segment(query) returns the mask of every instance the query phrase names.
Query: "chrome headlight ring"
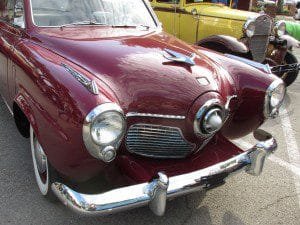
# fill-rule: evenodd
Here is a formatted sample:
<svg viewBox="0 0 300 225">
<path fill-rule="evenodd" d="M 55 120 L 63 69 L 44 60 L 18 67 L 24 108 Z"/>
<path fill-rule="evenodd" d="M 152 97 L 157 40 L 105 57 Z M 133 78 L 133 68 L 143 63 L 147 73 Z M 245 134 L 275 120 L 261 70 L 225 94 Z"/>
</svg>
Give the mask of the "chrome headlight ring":
<svg viewBox="0 0 300 225">
<path fill-rule="evenodd" d="M 255 20 L 253 19 L 249 19 L 244 25 L 244 26 L 243 30 L 245 35 L 249 38 L 252 38 L 254 36 L 256 28 L 255 24 Z"/>
<path fill-rule="evenodd" d="M 278 116 L 279 110 L 283 103 L 286 93 L 286 87 L 284 83 L 281 79 L 277 79 L 271 83 L 266 92 L 265 96 L 264 111 L 264 115 L 266 119 L 269 118 L 274 118 Z"/>
<path fill-rule="evenodd" d="M 126 128 L 126 121 L 122 110 L 118 104 L 112 103 L 105 103 L 98 106 L 91 111 L 86 117 L 83 126 L 83 137 L 84 143 L 88 151 L 92 156 L 105 162 L 110 162 L 114 160 L 116 156 L 116 152 L 124 136 Z"/>
<path fill-rule="evenodd" d="M 204 137 L 209 137 L 213 135 L 221 129 L 223 125 L 226 120 L 226 112 L 225 108 L 221 104 L 220 100 L 218 99 L 212 99 L 208 101 L 198 110 L 198 111 L 195 117 L 194 122 L 194 131 L 196 135 Z"/>
<path fill-rule="evenodd" d="M 281 36 L 285 35 L 286 31 L 286 25 L 285 21 L 278 21 L 277 23 L 276 21 L 274 28 L 274 32 L 277 37 L 281 37 Z"/>
</svg>

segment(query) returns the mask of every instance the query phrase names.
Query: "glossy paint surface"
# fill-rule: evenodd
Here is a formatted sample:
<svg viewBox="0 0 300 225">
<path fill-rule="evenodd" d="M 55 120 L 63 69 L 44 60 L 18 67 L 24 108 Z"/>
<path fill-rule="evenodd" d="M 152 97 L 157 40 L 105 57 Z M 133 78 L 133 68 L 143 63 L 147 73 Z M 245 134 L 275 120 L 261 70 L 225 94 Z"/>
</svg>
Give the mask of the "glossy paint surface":
<svg viewBox="0 0 300 225">
<path fill-rule="evenodd" d="M 265 91 L 275 77 L 261 73 L 260 71 L 207 50 L 188 45 L 181 41 L 162 32 L 160 28 L 152 30 L 142 30 L 130 28 L 118 28 L 91 26 L 56 28 L 38 28 L 32 24 L 29 6 L 29 1 L 25 0 L 26 12 L 26 29 L 17 29 L 0 20 L 0 76 L 1 82 L 0 93 L 12 109 L 14 104 L 19 106 L 30 122 L 51 164 L 62 174 L 72 179 L 87 180 L 101 172 L 113 170 L 118 174 L 137 182 L 147 180 L 156 170 L 163 170 L 172 175 L 180 174 L 184 171 L 190 171 L 204 167 L 206 162 L 214 163 L 236 154 L 239 150 L 227 142 L 226 138 L 236 138 L 250 133 L 263 123 L 263 108 Z M 112 164 L 106 164 L 93 158 L 84 147 L 82 136 L 82 126 L 85 116 L 97 105 L 108 102 L 114 102 L 120 105 L 125 114 L 131 112 L 186 116 L 185 120 L 133 117 L 127 118 L 127 127 L 136 123 L 146 123 L 179 127 L 186 139 L 200 147 L 204 140 L 194 134 L 193 123 L 197 111 L 208 99 L 217 98 L 225 105 L 228 97 L 233 95 L 238 96 L 231 109 L 230 116 L 222 131 L 217 135 L 222 144 L 215 148 L 205 148 L 186 159 L 176 160 L 163 160 L 149 159 L 130 154 L 123 143 L 118 151 L 118 158 Z M 96 82 L 99 88 L 100 94 L 95 96 L 83 86 L 60 64 L 66 64 Z M 168 61 L 164 56 L 166 48 L 188 55 L 196 53 L 195 66 Z M 207 85 L 200 84 L 196 78 L 203 78 L 209 81 Z M 135 171 L 131 166 L 132 162 L 145 169 Z"/>
</svg>

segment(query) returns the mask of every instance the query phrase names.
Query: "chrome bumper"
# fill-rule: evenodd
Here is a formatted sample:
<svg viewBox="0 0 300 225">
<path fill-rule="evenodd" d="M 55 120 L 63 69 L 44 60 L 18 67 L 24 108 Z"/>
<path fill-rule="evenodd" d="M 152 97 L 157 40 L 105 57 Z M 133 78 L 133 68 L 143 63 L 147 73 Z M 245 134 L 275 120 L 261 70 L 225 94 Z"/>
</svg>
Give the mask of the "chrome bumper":
<svg viewBox="0 0 300 225">
<path fill-rule="evenodd" d="M 78 213 L 86 215 L 101 215 L 114 213 L 133 208 L 143 206 L 148 204 L 153 213 L 159 216 L 163 215 L 165 211 L 167 198 L 178 196 L 193 192 L 218 186 L 224 183 L 225 178 L 237 171 L 245 170 L 249 174 L 257 176 L 261 174 L 266 157 L 277 149 L 277 145 L 276 140 L 269 134 L 261 130 L 259 130 L 254 133 L 255 138 L 259 141 L 255 146 L 247 151 L 228 160 L 197 171 L 168 178 L 164 173 L 158 173 L 158 177 L 149 183 L 144 183 L 112 190 L 101 194 L 89 195 L 76 192 L 65 185 L 60 183 L 52 183 L 52 190 L 63 203 L 71 209 Z"/>
</svg>

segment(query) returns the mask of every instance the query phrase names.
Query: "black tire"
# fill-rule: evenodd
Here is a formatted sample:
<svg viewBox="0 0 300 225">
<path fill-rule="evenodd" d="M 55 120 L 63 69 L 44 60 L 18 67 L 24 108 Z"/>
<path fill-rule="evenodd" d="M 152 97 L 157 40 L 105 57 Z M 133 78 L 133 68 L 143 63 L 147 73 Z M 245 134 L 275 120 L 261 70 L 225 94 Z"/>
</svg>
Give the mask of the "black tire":
<svg viewBox="0 0 300 225">
<path fill-rule="evenodd" d="M 281 74 L 281 76 L 280 76 L 283 80 L 285 82 L 286 86 L 289 86 L 296 80 L 299 73 L 299 71 L 295 72 L 292 72 Z M 284 60 L 286 64 L 293 64 L 298 63 L 298 61 L 296 57 L 290 52 L 287 52 L 287 53 Z"/>
<path fill-rule="evenodd" d="M 41 146 L 35 135 L 33 128 L 30 125 L 30 134 L 31 150 L 33 161 L 33 165 L 36 182 L 41 194 L 48 200 L 52 202 L 56 202 L 58 200 L 56 196 L 53 192 L 51 188 L 52 182 L 56 182 L 61 180 L 58 173 L 51 165 L 48 161 L 46 155 L 45 155 Z M 41 170 L 45 172 L 40 172 L 38 165 L 42 165 L 37 162 L 41 162 L 42 161 L 43 163 L 43 170 Z M 40 152 L 42 152 L 44 156 L 41 156 Z M 36 156 L 39 154 L 40 158 Z M 37 160 L 39 159 L 37 158 L 42 159 L 42 160 Z M 38 149 L 39 151 L 36 150 Z"/>
</svg>

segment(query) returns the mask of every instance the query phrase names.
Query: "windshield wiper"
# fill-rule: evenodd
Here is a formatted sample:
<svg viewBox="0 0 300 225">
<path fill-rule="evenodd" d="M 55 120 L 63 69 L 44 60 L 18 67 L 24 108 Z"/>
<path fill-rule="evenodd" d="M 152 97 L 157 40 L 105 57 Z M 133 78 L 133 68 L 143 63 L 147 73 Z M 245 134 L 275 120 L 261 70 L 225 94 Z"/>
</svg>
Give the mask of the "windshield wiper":
<svg viewBox="0 0 300 225">
<path fill-rule="evenodd" d="M 86 20 L 88 21 L 80 21 L 68 24 L 61 25 L 60 27 L 62 28 L 64 27 L 75 26 L 79 25 L 77 26 L 88 25 L 100 25 L 104 26 L 108 24 L 100 23 L 99 23 L 95 21 L 91 20 Z"/>
<path fill-rule="evenodd" d="M 144 29 L 148 29 L 146 30 L 150 29 L 150 26 L 144 25 L 128 25 L 124 24 L 126 25 L 112 25 L 113 28 L 129 28 Z"/>
</svg>

